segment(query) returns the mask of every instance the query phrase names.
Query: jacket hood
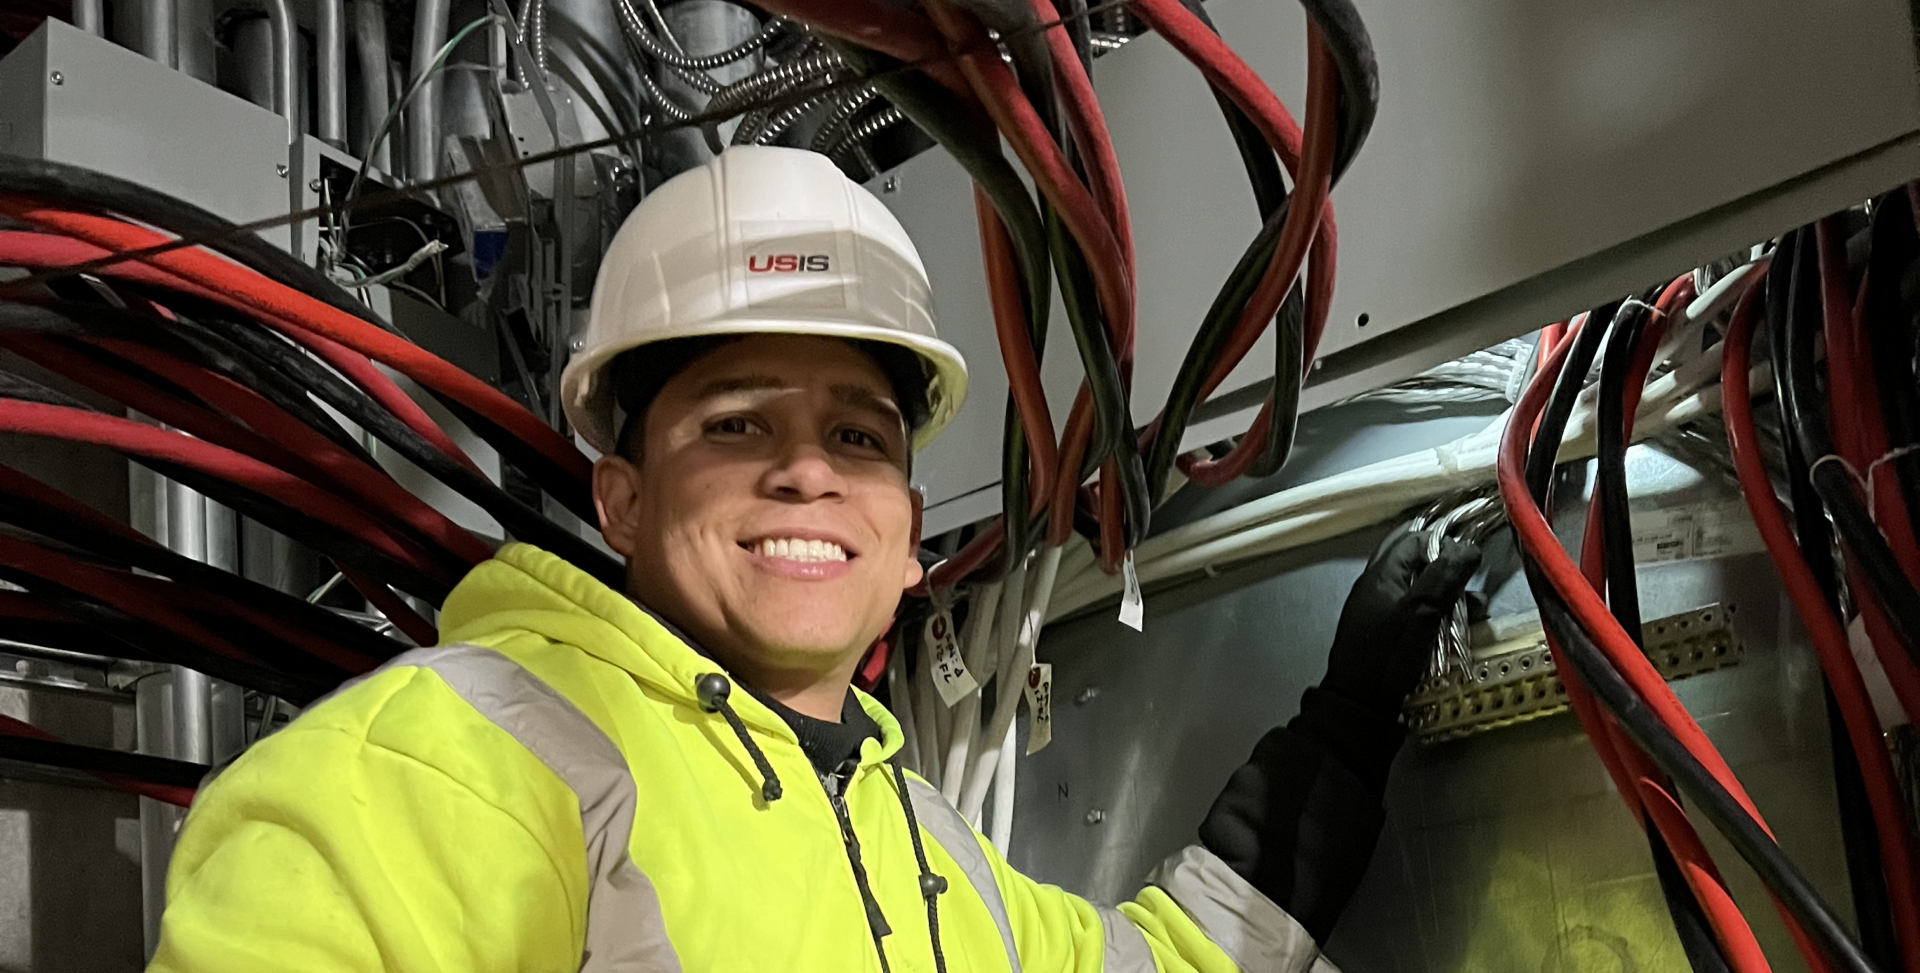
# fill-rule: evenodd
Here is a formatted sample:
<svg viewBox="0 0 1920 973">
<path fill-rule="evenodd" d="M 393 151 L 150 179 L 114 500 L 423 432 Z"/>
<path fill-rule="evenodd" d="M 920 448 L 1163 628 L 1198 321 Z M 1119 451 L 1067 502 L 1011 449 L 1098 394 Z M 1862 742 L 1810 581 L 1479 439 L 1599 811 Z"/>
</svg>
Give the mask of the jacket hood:
<svg viewBox="0 0 1920 973">
<path fill-rule="evenodd" d="M 526 543 L 510 543 L 472 570 L 445 599 L 440 615 L 440 641 L 445 644 L 488 639 L 506 631 L 526 631 L 578 648 L 631 674 L 634 678 L 683 705 L 701 710 L 695 686 L 701 676 L 717 672 L 738 683 L 718 662 L 700 653 L 676 630 L 634 602 L 558 556 Z M 866 694 L 853 690 L 862 707 L 881 729 L 881 738 L 862 747 L 862 765 L 889 759 L 902 744 L 902 731 L 890 712 Z M 746 691 L 734 692 L 729 700 L 741 719 L 757 730 L 797 743 L 797 738 L 786 722 Z"/>
</svg>

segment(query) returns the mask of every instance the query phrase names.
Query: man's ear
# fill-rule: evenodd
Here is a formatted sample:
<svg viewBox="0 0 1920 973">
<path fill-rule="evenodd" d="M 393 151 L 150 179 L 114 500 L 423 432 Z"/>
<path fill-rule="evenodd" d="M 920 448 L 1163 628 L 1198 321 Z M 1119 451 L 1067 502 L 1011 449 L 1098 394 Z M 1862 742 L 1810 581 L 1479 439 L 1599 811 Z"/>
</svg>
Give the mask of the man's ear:
<svg viewBox="0 0 1920 973">
<path fill-rule="evenodd" d="M 621 556 L 630 556 L 634 547 L 634 521 L 639 498 L 640 478 L 638 466 L 626 459 L 618 456 L 604 456 L 594 464 L 592 472 L 592 489 L 601 532 L 609 547 Z"/>
<path fill-rule="evenodd" d="M 903 581 L 903 589 L 911 588 L 919 584 L 924 574 L 924 569 L 919 562 L 918 553 L 922 537 L 924 505 L 924 497 L 917 489 L 910 487 L 911 518 L 910 541 L 907 552 L 907 561 L 905 575 Z"/>
</svg>

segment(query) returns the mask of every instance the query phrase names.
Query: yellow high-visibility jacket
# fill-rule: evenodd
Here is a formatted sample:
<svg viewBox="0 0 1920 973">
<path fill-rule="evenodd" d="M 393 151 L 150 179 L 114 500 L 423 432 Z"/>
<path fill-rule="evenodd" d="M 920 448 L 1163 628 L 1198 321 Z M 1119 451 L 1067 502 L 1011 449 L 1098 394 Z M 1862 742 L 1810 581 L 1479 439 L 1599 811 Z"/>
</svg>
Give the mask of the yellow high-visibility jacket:
<svg viewBox="0 0 1920 973">
<path fill-rule="evenodd" d="M 1196 846 L 1171 857 L 1137 899 L 1110 910 L 1019 875 L 928 785 L 888 764 L 901 742 L 899 724 L 872 698 L 858 697 L 883 734 L 866 742 L 840 803 L 830 798 L 786 722 L 745 692 L 732 693 L 730 714 L 701 706 L 698 683 L 718 667 L 625 597 L 551 554 L 513 544 L 469 574 L 444 605 L 441 648 L 412 651 L 323 701 L 242 756 L 200 792 L 172 858 L 161 945 L 150 969 L 188 973 L 511 973 L 718 971 L 1029 971 L 1331 971 L 1304 930 L 1211 854 Z M 785 786 L 769 802 L 768 771 Z"/>
</svg>

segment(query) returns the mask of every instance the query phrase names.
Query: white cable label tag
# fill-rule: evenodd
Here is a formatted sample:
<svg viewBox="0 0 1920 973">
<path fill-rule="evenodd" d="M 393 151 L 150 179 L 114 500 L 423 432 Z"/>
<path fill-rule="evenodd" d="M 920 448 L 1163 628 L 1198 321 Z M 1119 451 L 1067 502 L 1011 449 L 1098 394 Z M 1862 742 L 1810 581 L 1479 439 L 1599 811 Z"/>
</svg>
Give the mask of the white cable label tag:
<svg viewBox="0 0 1920 973">
<path fill-rule="evenodd" d="M 931 616 L 925 626 L 924 643 L 929 653 L 929 664 L 933 682 L 945 706 L 951 707 L 964 697 L 978 689 L 977 681 L 966 668 L 951 612 L 943 607 Z"/>
<path fill-rule="evenodd" d="M 1138 631 L 1143 631 L 1144 613 L 1144 604 L 1134 564 L 1134 554 L 1130 551 L 1124 557 L 1122 568 L 1124 591 L 1118 618 L 1121 623 Z"/>
<path fill-rule="evenodd" d="M 1051 741 L 1052 728 L 1051 717 L 1052 664 L 1036 663 L 1028 671 L 1024 692 L 1029 708 L 1029 738 L 1025 753 L 1031 755 L 1048 746 Z"/>
</svg>

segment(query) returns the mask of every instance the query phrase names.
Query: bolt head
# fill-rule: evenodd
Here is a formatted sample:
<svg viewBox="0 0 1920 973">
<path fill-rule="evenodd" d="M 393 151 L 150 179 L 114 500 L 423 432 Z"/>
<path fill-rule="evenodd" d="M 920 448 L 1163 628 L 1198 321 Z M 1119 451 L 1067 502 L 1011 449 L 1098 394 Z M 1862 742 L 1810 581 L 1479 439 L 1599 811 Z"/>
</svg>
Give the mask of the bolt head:
<svg viewBox="0 0 1920 973">
<path fill-rule="evenodd" d="M 883 193 L 893 193 L 897 191 L 898 187 L 897 177 L 889 176 L 883 181 L 882 190 Z"/>
<path fill-rule="evenodd" d="M 317 177 L 309 181 L 308 188 L 309 190 L 316 193 L 320 191 L 322 187 L 322 182 L 320 178 Z"/>
<path fill-rule="evenodd" d="M 60 71 L 56 70 L 51 72 L 49 77 L 52 85 L 59 86 L 64 84 L 64 74 Z"/>
<path fill-rule="evenodd" d="M 1085 705 L 1099 695 L 1099 691 L 1097 687 L 1089 686 L 1082 689 L 1075 697 L 1076 704 Z"/>
<path fill-rule="evenodd" d="M 275 167 L 277 175 L 282 178 L 286 178 L 289 173 L 289 166 L 284 163 L 278 163 Z"/>
<path fill-rule="evenodd" d="M 585 342 L 583 338 L 575 338 L 570 341 L 569 346 L 570 350 L 576 352 L 584 351 L 585 346 Z"/>
<path fill-rule="evenodd" d="M 1089 826 L 1097 825 L 1103 822 L 1105 818 L 1104 810 L 1095 808 L 1088 811 L 1085 817 L 1085 824 Z"/>
</svg>

